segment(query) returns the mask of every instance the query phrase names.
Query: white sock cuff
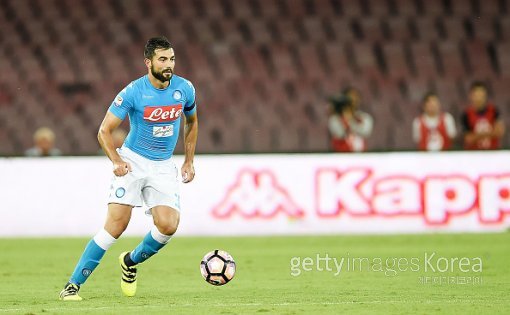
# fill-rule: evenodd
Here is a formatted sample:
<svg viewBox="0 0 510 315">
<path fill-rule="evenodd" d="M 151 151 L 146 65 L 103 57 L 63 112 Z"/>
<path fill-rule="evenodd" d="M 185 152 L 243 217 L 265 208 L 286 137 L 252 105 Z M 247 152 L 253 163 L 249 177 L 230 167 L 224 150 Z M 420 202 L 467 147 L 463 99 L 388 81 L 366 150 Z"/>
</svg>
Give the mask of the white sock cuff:
<svg viewBox="0 0 510 315">
<path fill-rule="evenodd" d="M 104 229 L 102 229 L 93 238 L 96 244 L 100 247 L 105 250 L 107 250 L 115 243 L 116 239 L 112 236 Z"/>
<path fill-rule="evenodd" d="M 166 244 L 171 239 L 172 235 L 165 235 L 160 232 L 156 226 L 153 226 L 151 230 L 151 236 L 158 242 L 162 244 Z"/>
</svg>

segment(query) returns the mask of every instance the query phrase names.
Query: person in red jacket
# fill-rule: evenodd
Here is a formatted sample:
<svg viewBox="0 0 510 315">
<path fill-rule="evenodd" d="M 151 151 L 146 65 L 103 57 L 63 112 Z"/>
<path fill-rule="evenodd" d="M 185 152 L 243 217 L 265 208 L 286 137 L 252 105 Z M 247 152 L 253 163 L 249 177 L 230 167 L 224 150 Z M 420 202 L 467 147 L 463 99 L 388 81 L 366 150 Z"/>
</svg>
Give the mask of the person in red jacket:
<svg viewBox="0 0 510 315">
<path fill-rule="evenodd" d="M 499 111 L 492 103 L 488 102 L 488 94 L 486 85 L 482 82 L 475 82 L 471 85 L 469 97 L 470 99 L 470 104 L 464 112 L 462 116 L 462 123 L 464 130 L 464 148 L 468 150 L 494 150 L 500 148 L 500 140 L 504 134 L 505 130 L 504 124 L 500 117 Z"/>
<path fill-rule="evenodd" d="M 366 140 L 371 134 L 373 126 L 373 118 L 368 114 L 359 110 L 360 96 L 358 90 L 351 88 L 346 88 L 343 94 L 331 98 L 330 101 L 332 110 L 328 120 L 328 127 L 331 137 L 331 146 L 333 151 L 338 152 L 359 152 L 366 151 Z"/>
<path fill-rule="evenodd" d="M 439 151 L 448 150 L 451 146 L 451 144 L 456 135 L 456 129 L 455 122 L 451 114 L 441 111 L 441 104 L 438 97 L 435 93 L 427 93 L 423 99 L 423 114 L 415 118 L 413 122 L 413 140 L 417 143 L 419 150 L 426 151 Z"/>
</svg>

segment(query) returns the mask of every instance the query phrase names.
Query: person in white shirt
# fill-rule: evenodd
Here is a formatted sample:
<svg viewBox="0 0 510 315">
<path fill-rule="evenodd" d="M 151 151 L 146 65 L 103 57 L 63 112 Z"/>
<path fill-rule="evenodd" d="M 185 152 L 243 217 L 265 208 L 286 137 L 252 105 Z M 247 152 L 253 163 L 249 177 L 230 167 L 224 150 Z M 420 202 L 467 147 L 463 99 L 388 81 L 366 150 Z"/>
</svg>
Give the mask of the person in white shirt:
<svg viewBox="0 0 510 315">
<path fill-rule="evenodd" d="M 453 141 L 457 134 L 455 122 L 451 114 L 441 111 L 441 104 L 438 97 L 435 93 L 429 93 L 424 96 L 422 103 L 423 108 L 423 113 L 414 119 L 413 124 L 413 140 L 417 145 L 419 150 L 424 151 L 442 151 L 450 149 Z"/>
</svg>

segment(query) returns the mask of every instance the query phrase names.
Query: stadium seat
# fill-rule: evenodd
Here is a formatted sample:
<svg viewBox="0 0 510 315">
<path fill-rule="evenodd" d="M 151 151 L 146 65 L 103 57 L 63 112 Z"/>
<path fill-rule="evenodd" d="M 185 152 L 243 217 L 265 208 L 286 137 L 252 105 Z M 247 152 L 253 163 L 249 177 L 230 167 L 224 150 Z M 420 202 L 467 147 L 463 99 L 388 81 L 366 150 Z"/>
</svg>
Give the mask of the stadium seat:
<svg viewBox="0 0 510 315">
<path fill-rule="evenodd" d="M 437 58 L 438 56 L 437 45 L 422 41 L 411 44 L 410 46 L 412 58 L 412 63 L 415 69 L 416 75 L 421 78 L 433 78 L 437 77 L 439 73 L 437 68 L 438 62 Z"/>
<path fill-rule="evenodd" d="M 430 18 L 439 17 L 445 15 L 445 2 L 442 0 L 425 0 L 427 1 L 422 1 L 418 2 L 422 7 L 418 6 L 418 9 L 423 9 L 423 13 Z"/>
<path fill-rule="evenodd" d="M 387 70 L 387 75 L 392 78 L 406 78 L 411 76 L 411 70 L 409 66 L 410 61 L 410 52 L 408 46 L 401 43 L 385 43 L 382 47 L 386 66 Z"/>
<path fill-rule="evenodd" d="M 377 41 L 378 42 L 383 42 L 389 39 L 389 35 L 385 31 L 384 24 L 380 19 L 376 17 L 372 18 L 364 17 L 366 18 L 357 19 L 357 23 L 359 23 L 361 29 L 363 39 L 369 42 Z"/>
<path fill-rule="evenodd" d="M 506 43 L 500 43 L 496 48 L 498 60 L 499 70 L 500 75 L 504 78 L 510 78 L 510 59 L 507 57 L 510 56 L 510 43 L 504 42 Z"/>
<path fill-rule="evenodd" d="M 470 73 L 472 77 L 483 78 L 488 78 L 496 74 L 493 67 L 489 53 L 489 47 L 487 43 L 479 40 L 475 40 L 464 43 L 463 48 L 466 52 L 469 64 Z"/>
<path fill-rule="evenodd" d="M 474 38 L 479 40 L 490 41 L 497 39 L 496 28 L 497 20 L 492 17 L 482 16 L 484 17 L 474 17 L 469 20 L 473 28 Z"/>
<path fill-rule="evenodd" d="M 462 55 L 461 47 L 458 42 L 448 41 L 450 42 L 444 42 L 438 43 L 438 49 L 440 54 L 440 58 L 442 67 L 441 70 L 443 75 L 449 78 L 456 79 L 454 78 L 464 77 L 467 73 L 464 62 L 465 62 Z"/>
<path fill-rule="evenodd" d="M 434 17 L 428 17 L 424 18 L 410 19 L 411 28 L 417 32 L 417 36 L 420 41 L 425 42 L 433 41 L 437 40 L 441 38 L 441 34 L 439 31 L 439 20 Z"/>
<path fill-rule="evenodd" d="M 440 26 L 445 32 L 446 36 L 445 41 L 454 41 L 467 39 L 468 37 L 466 30 L 466 24 L 468 20 L 464 18 L 456 17 L 445 17 L 439 21 Z"/>
<path fill-rule="evenodd" d="M 362 2 L 360 1 L 342 0 L 341 3 L 343 15 L 347 17 L 360 17 L 364 15 L 363 9 L 362 6 Z"/>
<path fill-rule="evenodd" d="M 398 13 L 398 16 L 403 17 L 415 17 L 419 14 L 417 12 L 416 1 L 404 0 L 394 0 L 394 5 Z"/>
<path fill-rule="evenodd" d="M 388 28 L 389 36 L 393 41 L 398 42 L 404 42 L 412 41 L 416 40 L 416 37 L 409 19 L 400 17 L 392 17 L 386 20 L 386 24 Z"/>
</svg>

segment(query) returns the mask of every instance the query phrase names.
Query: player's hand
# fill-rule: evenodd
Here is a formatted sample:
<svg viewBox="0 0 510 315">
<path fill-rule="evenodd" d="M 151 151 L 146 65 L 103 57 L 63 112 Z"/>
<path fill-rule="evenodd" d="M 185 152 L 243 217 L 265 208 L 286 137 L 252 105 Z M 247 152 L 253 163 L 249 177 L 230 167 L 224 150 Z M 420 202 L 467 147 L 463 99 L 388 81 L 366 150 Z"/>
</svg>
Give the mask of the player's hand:
<svg viewBox="0 0 510 315">
<path fill-rule="evenodd" d="M 188 183 L 192 181 L 195 175 L 195 172 L 194 167 L 192 162 L 185 162 L 182 167 L 181 170 L 183 181 L 183 183 Z"/>
<path fill-rule="evenodd" d="M 122 160 L 114 162 L 113 163 L 113 171 L 116 176 L 123 176 L 127 174 L 127 173 L 131 171 L 131 167 L 130 164 Z"/>
</svg>

